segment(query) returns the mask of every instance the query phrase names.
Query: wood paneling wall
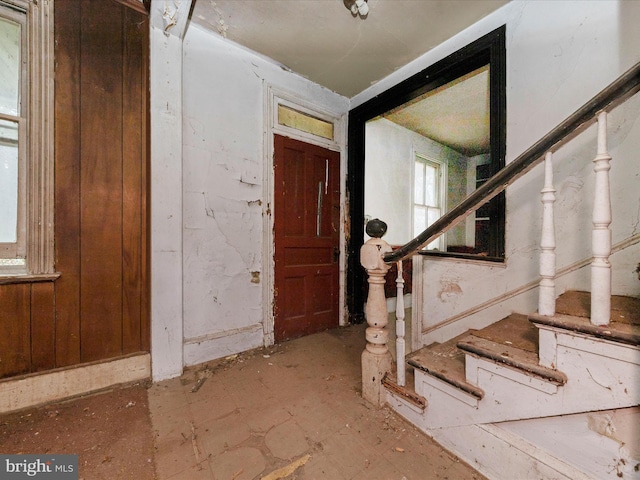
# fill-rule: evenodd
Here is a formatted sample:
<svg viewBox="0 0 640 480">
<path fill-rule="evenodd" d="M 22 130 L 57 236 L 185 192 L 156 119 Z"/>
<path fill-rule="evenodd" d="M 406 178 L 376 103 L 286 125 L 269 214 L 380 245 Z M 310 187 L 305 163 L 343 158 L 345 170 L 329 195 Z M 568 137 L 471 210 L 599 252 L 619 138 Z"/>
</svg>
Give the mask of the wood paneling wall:
<svg viewBox="0 0 640 480">
<path fill-rule="evenodd" d="M 150 349 L 148 237 L 148 95 L 149 33 L 148 16 L 111 0 L 55 0 L 55 236 L 56 270 L 62 275 L 54 282 L 0 285 L 0 378 L 115 357 Z"/>
</svg>

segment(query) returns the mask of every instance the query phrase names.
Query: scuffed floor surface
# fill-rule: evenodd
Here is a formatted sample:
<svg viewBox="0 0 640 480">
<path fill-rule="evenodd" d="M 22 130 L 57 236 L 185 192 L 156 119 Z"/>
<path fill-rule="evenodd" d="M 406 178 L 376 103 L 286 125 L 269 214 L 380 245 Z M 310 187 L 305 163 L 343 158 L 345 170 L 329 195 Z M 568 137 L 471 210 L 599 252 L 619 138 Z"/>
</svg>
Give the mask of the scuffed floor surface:
<svg viewBox="0 0 640 480">
<path fill-rule="evenodd" d="M 150 386 L 135 385 L 58 404 L 0 416 L 0 452 L 4 454 L 25 453 L 75 453 L 79 455 L 79 478 L 86 480 L 199 480 L 358 479 L 377 480 L 484 479 L 481 475 L 444 450 L 388 409 L 375 409 L 364 403 L 360 393 L 360 356 L 364 346 L 364 326 L 360 325 L 317 334 L 265 349 L 259 349 L 188 370 L 182 377 Z"/>
<path fill-rule="evenodd" d="M 266 349 L 261 349 L 200 366 L 185 373 L 183 377 L 156 384 L 149 391 L 149 402 L 156 445 L 155 460 L 158 480 L 197 480 L 356 479 L 381 480 L 480 479 L 484 477 L 433 442 L 388 409 L 377 410 L 365 403 L 360 394 L 360 356 L 364 346 L 364 326 L 355 326 L 309 336 Z"/>
<path fill-rule="evenodd" d="M 151 480 L 155 478 L 153 456 L 154 452 L 152 431 L 148 407 L 147 387 L 139 384 L 62 403 L 0 416 L 0 454 L 59 454 L 66 453 L 78 455 L 79 478 L 86 480 L 107 480 L 122 479 Z"/>
</svg>

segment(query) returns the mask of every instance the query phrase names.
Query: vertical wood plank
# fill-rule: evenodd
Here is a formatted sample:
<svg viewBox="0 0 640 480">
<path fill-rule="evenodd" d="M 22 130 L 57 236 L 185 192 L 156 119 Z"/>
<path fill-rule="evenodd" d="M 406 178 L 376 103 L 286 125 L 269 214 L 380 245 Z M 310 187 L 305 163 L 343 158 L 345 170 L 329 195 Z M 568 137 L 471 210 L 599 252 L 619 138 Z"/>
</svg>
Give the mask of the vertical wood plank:
<svg viewBox="0 0 640 480">
<path fill-rule="evenodd" d="M 80 362 L 80 217 L 79 213 L 80 187 L 80 39 L 81 1 L 58 1 L 54 3 L 55 31 L 55 57 L 56 61 L 55 90 L 55 222 L 55 245 L 56 269 L 62 274 L 55 284 L 56 307 L 55 314 L 55 350 L 57 367 L 72 365 Z"/>
<path fill-rule="evenodd" d="M 56 270 L 62 273 L 56 282 L 6 285 L 0 286 L 0 378 L 107 358 L 150 348 L 150 330 L 148 288 L 148 102 L 148 18 L 114 3 L 97 0 L 60 1 L 55 2 L 55 150 Z"/>
<path fill-rule="evenodd" d="M 2 355 L 0 359 L 0 378 L 29 372 L 31 364 L 30 343 L 30 284 L 11 284 L 0 286 L 0 351 Z"/>
<path fill-rule="evenodd" d="M 31 371 L 40 371 L 53 368 L 55 367 L 55 326 L 54 303 L 54 285 L 52 282 L 32 283 L 31 292 Z"/>
<path fill-rule="evenodd" d="M 123 282 L 123 336 L 122 341 L 123 353 L 131 353 L 141 350 L 141 304 L 143 293 L 142 282 L 142 257 L 143 253 L 142 234 L 142 199 L 144 188 L 142 183 L 144 127 L 145 118 L 144 111 L 144 94 L 142 90 L 143 60 L 142 30 L 139 23 L 145 16 L 130 9 L 124 10 L 123 74 L 123 186 L 123 255 L 122 260 Z"/>
<path fill-rule="evenodd" d="M 85 0 L 83 4 L 81 43 L 81 114 L 82 118 L 81 145 L 82 166 L 80 175 L 81 193 L 80 217 L 81 221 L 81 276 L 80 280 L 82 321 L 81 336 L 81 360 L 85 362 L 113 357 L 122 354 L 122 124 L 122 8 L 117 3 L 100 0 Z"/>
</svg>

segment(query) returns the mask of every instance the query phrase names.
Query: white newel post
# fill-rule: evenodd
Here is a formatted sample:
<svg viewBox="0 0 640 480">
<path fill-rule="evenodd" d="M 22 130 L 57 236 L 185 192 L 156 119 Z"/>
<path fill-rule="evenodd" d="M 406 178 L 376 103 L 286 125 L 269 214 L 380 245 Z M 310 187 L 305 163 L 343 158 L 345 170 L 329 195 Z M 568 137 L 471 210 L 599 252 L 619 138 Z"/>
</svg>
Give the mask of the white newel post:
<svg viewBox="0 0 640 480">
<path fill-rule="evenodd" d="M 406 354 L 405 333 L 405 318 L 404 293 L 404 289 L 403 268 L 402 261 L 397 261 L 397 274 L 396 285 L 397 289 L 396 302 L 396 353 L 397 375 L 397 382 L 399 386 L 405 386 L 406 380 L 404 360 Z"/>
<path fill-rule="evenodd" d="M 600 112 L 598 118 L 597 154 L 594 160 L 595 182 L 595 193 L 593 215 L 592 247 L 593 259 L 591 266 L 591 323 L 595 325 L 608 325 L 610 320 L 611 290 L 611 269 L 609 261 L 611 250 L 611 232 L 609 228 L 612 219 L 609 178 L 611 156 L 607 153 L 607 116 L 606 112 Z"/>
<path fill-rule="evenodd" d="M 382 380 L 385 374 L 391 370 L 392 364 L 392 358 L 387 346 L 388 334 L 386 327 L 388 323 L 388 314 L 384 292 L 385 276 L 391 266 L 384 263 L 383 258 L 384 254 L 391 251 L 391 247 L 381 238 L 386 232 L 386 223 L 376 219 L 367 223 L 366 232 L 371 238 L 361 247 L 360 256 L 361 263 L 368 273 L 369 290 L 365 312 L 368 327 L 366 331 L 366 347 L 361 356 L 362 376 L 362 396 L 368 401 L 377 406 L 382 406 L 385 400 L 383 393 Z"/>
<path fill-rule="evenodd" d="M 552 153 L 548 152 L 545 157 L 545 177 L 543 189 L 541 191 L 541 200 L 543 205 L 542 228 L 541 238 L 540 271 L 541 279 L 539 287 L 539 296 L 538 313 L 541 315 L 552 316 L 555 314 L 555 286 L 556 264 L 556 256 L 555 252 L 556 244 L 554 218 L 555 189 L 553 185 L 553 176 Z"/>
</svg>

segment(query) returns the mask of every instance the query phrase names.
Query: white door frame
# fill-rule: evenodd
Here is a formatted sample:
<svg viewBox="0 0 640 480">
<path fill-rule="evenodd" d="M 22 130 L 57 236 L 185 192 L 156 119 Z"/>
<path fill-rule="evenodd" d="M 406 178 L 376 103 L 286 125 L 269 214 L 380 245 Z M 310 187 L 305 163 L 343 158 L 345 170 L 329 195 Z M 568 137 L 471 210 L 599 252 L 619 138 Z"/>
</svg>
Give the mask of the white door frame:
<svg viewBox="0 0 640 480">
<path fill-rule="evenodd" d="M 263 247 L 262 251 L 263 317 L 264 346 L 274 345 L 274 271 L 275 267 L 274 250 L 274 135 L 277 134 L 329 149 L 340 153 L 340 228 L 339 237 L 340 247 L 339 270 L 339 325 L 346 325 L 346 258 L 345 254 L 346 176 L 346 113 L 340 114 L 314 104 L 301 98 L 294 93 L 285 91 L 266 83 L 264 94 L 264 135 L 263 210 Z M 278 105 L 282 105 L 323 120 L 334 124 L 334 139 L 332 140 L 278 124 Z"/>
</svg>

